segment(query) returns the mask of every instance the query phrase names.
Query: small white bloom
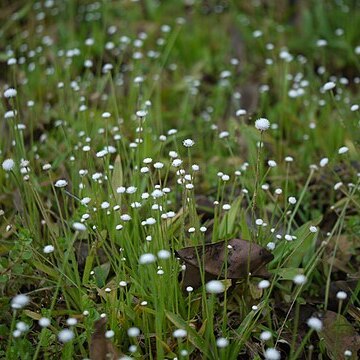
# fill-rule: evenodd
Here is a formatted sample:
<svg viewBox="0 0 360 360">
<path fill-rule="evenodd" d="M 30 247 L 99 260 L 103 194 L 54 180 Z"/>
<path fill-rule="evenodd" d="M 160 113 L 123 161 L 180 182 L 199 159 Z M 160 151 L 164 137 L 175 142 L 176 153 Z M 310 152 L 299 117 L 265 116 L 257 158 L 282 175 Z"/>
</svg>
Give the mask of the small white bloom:
<svg viewBox="0 0 360 360">
<path fill-rule="evenodd" d="M 295 197 L 289 197 L 288 200 L 289 203 L 293 205 L 296 204 L 297 201 Z"/>
<path fill-rule="evenodd" d="M 113 330 L 109 330 L 105 332 L 105 338 L 109 339 L 113 337 L 114 337 L 115 333 Z"/>
<path fill-rule="evenodd" d="M 281 359 L 281 355 L 279 351 L 274 348 L 268 348 L 265 352 L 265 360 L 279 360 Z"/>
<path fill-rule="evenodd" d="M 15 164 L 14 160 L 9 158 L 9 159 L 4 160 L 2 164 L 2 168 L 6 171 L 10 171 L 14 168 Z"/>
<path fill-rule="evenodd" d="M 43 248 L 43 252 L 46 254 L 52 253 L 54 250 L 54 246 L 52 245 L 47 245 Z"/>
<path fill-rule="evenodd" d="M 142 264 L 148 264 L 152 263 L 156 261 L 156 256 L 153 254 L 149 253 L 145 253 L 140 256 L 139 263 Z"/>
<path fill-rule="evenodd" d="M 75 326 L 77 323 L 77 319 L 75 318 L 68 318 L 66 322 L 68 326 Z"/>
<path fill-rule="evenodd" d="M 54 185 L 54 186 L 59 188 L 66 187 L 68 184 L 69 183 L 65 180 L 63 179 L 59 179 L 61 180 L 57 180 Z"/>
<path fill-rule="evenodd" d="M 342 147 L 340 147 L 338 151 L 338 154 L 344 154 L 348 152 L 349 151 L 348 147 L 344 146 Z"/>
<path fill-rule="evenodd" d="M 40 327 L 46 328 L 47 327 L 50 325 L 50 319 L 43 317 L 41 318 L 40 318 L 38 322 Z"/>
<path fill-rule="evenodd" d="M 206 290 L 208 293 L 215 294 L 221 293 L 225 291 L 225 287 L 223 283 L 221 281 L 217 280 L 212 280 L 206 283 Z"/>
<path fill-rule="evenodd" d="M 186 147 L 191 147 L 196 143 L 191 139 L 186 139 L 183 141 L 183 145 Z"/>
<path fill-rule="evenodd" d="M 322 321 L 319 319 L 315 317 L 312 317 L 307 320 L 307 325 L 312 329 L 316 331 L 321 331 L 323 326 Z"/>
<path fill-rule="evenodd" d="M 310 226 L 309 228 L 310 232 L 315 233 L 318 231 L 316 226 Z"/>
<path fill-rule="evenodd" d="M 229 340 L 223 337 L 221 337 L 216 339 L 216 344 L 218 348 L 224 348 L 228 346 L 229 344 Z"/>
<path fill-rule="evenodd" d="M 17 93 L 16 89 L 12 88 L 8 88 L 8 89 L 4 91 L 4 97 L 7 98 L 11 98 L 16 96 L 17 94 Z"/>
<path fill-rule="evenodd" d="M 127 331 L 128 336 L 131 337 L 136 337 L 140 335 L 140 329 L 136 327 L 130 327 Z"/>
<path fill-rule="evenodd" d="M 227 211 L 231 209 L 231 205 L 229 204 L 225 204 L 222 206 L 223 210 Z"/>
<path fill-rule="evenodd" d="M 265 289 L 269 287 L 270 286 L 270 282 L 267 280 L 261 280 L 258 284 L 258 288 L 261 289 Z"/>
<path fill-rule="evenodd" d="M 74 222 L 73 225 L 73 229 L 77 231 L 84 231 L 86 230 L 86 226 L 83 224 L 79 222 Z"/>
<path fill-rule="evenodd" d="M 326 158 L 322 158 L 319 163 L 320 167 L 324 167 L 328 164 L 329 160 L 329 159 L 325 157 Z"/>
<path fill-rule="evenodd" d="M 263 225 L 264 221 L 261 219 L 256 219 L 255 222 L 256 225 L 261 226 Z"/>
<path fill-rule="evenodd" d="M 173 336 L 176 338 L 182 338 L 187 336 L 187 331 L 183 329 L 178 329 L 173 332 Z"/>
<path fill-rule="evenodd" d="M 269 129 L 270 125 L 270 123 L 268 119 L 264 118 L 260 118 L 255 121 L 255 125 L 256 129 L 260 130 L 261 131 L 265 131 Z"/>
<path fill-rule="evenodd" d="M 347 297 L 347 293 L 343 291 L 338 291 L 336 295 L 337 299 L 340 300 L 345 300 Z"/>
<path fill-rule="evenodd" d="M 352 105 L 350 109 L 351 111 L 355 111 L 359 110 L 359 105 L 357 104 L 353 104 L 355 105 Z"/>
<path fill-rule="evenodd" d="M 272 160 L 269 160 L 268 162 L 268 166 L 271 167 L 276 167 L 277 165 L 276 161 Z"/>
<path fill-rule="evenodd" d="M 334 82 L 330 81 L 330 82 L 325 83 L 323 87 L 323 90 L 326 91 L 333 90 L 331 89 L 335 88 L 336 84 Z"/>
<path fill-rule="evenodd" d="M 267 341 L 271 339 L 272 337 L 272 333 L 269 331 L 263 331 L 262 333 L 261 331 L 260 338 L 263 341 Z"/>
<path fill-rule="evenodd" d="M 305 284 L 307 280 L 306 276 L 302 274 L 300 274 L 296 275 L 293 279 L 293 282 L 297 285 L 301 285 Z"/>
<path fill-rule="evenodd" d="M 61 330 L 58 334 L 58 340 L 63 343 L 66 343 L 70 341 L 74 338 L 74 334 L 72 330 L 68 329 L 63 329 L 65 330 Z"/>
<path fill-rule="evenodd" d="M 344 352 L 344 356 L 347 357 L 349 357 L 349 359 L 352 355 L 352 351 L 350 350 L 345 350 Z"/>
<path fill-rule="evenodd" d="M 11 303 L 11 307 L 14 309 L 20 309 L 26 306 L 30 301 L 30 297 L 24 294 L 19 294 L 12 298 Z"/>
</svg>

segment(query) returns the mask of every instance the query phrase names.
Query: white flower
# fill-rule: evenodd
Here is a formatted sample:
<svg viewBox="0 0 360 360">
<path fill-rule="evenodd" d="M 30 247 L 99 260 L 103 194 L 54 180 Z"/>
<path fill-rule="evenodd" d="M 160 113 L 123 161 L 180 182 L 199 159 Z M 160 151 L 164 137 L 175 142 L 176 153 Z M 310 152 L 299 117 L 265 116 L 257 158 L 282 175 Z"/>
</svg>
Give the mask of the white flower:
<svg viewBox="0 0 360 360">
<path fill-rule="evenodd" d="M 223 131 L 219 133 L 219 138 L 221 139 L 225 138 L 229 136 L 229 132 L 227 131 Z"/>
<path fill-rule="evenodd" d="M 77 323 L 77 319 L 75 318 L 68 318 L 66 322 L 67 324 L 67 325 L 71 326 L 75 326 Z"/>
<path fill-rule="evenodd" d="M 305 284 L 307 280 L 306 276 L 302 274 L 300 274 L 296 275 L 293 279 L 293 282 L 297 285 L 301 285 Z"/>
<path fill-rule="evenodd" d="M 270 123 L 268 119 L 264 118 L 260 118 L 255 121 L 255 125 L 256 129 L 260 130 L 261 131 L 265 131 L 269 129 L 270 125 Z"/>
<path fill-rule="evenodd" d="M 216 344 L 218 348 L 224 348 L 228 346 L 229 342 L 229 340 L 223 337 L 219 337 L 221 338 L 216 339 Z"/>
<path fill-rule="evenodd" d="M 16 96 L 17 94 L 17 93 L 16 89 L 12 88 L 7 88 L 9 89 L 5 90 L 4 95 L 5 98 L 11 98 Z"/>
<path fill-rule="evenodd" d="M 140 335 L 140 329 L 136 327 L 130 327 L 127 331 L 128 336 L 131 337 L 136 337 Z"/>
<path fill-rule="evenodd" d="M 46 254 L 52 253 L 54 250 L 54 246 L 52 245 L 47 245 L 43 248 L 43 252 Z"/>
<path fill-rule="evenodd" d="M 348 147 L 344 146 L 342 147 L 340 147 L 338 151 L 338 154 L 344 154 L 349 151 Z"/>
<path fill-rule="evenodd" d="M 13 299 L 12 297 L 11 303 L 11 307 L 14 309 L 20 309 L 26 306 L 30 301 L 30 297 L 24 294 L 18 294 L 20 295 L 16 295 Z"/>
<path fill-rule="evenodd" d="M 63 329 L 65 330 L 61 330 L 58 334 L 58 340 L 63 343 L 66 343 L 70 341 L 74 338 L 74 334 L 72 330 L 68 329 Z"/>
<path fill-rule="evenodd" d="M 337 299 L 341 300 L 345 300 L 347 297 L 347 293 L 343 291 L 338 291 L 336 295 Z"/>
<path fill-rule="evenodd" d="M 352 351 L 350 350 L 345 350 L 344 352 L 344 356 L 350 358 L 352 355 Z"/>
<path fill-rule="evenodd" d="M 186 139 L 183 141 L 183 145 L 186 147 L 191 147 L 196 143 L 191 139 Z"/>
<path fill-rule="evenodd" d="M 296 204 L 297 201 L 295 197 L 289 197 L 288 200 L 289 203 L 293 205 Z"/>
<path fill-rule="evenodd" d="M 165 165 L 161 162 L 157 162 L 153 164 L 154 168 L 159 169 L 163 168 L 164 166 Z"/>
<path fill-rule="evenodd" d="M 10 171 L 14 168 L 15 164 L 14 160 L 10 158 L 5 160 L 4 160 L 2 164 L 3 169 L 6 171 Z"/>
<path fill-rule="evenodd" d="M 109 339 L 113 337 L 114 337 L 115 333 L 113 330 L 109 330 L 105 332 L 105 338 Z"/>
<path fill-rule="evenodd" d="M 315 233 L 317 232 L 317 227 L 315 226 L 310 226 L 309 228 L 310 232 Z"/>
<path fill-rule="evenodd" d="M 79 222 L 74 222 L 73 225 L 73 229 L 77 231 L 84 231 L 86 230 L 86 226 L 83 224 Z"/>
<path fill-rule="evenodd" d="M 335 88 L 336 84 L 334 82 L 330 81 L 330 82 L 325 83 L 323 87 L 323 90 L 326 91 L 333 90 L 331 89 Z"/>
<path fill-rule="evenodd" d="M 54 185 L 54 186 L 59 188 L 66 187 L 68 184 L 69 183 L 65 180 L 63 179 L 59 179 L 61 180 L 57 180 Z"/>
<path fill-rule="evenodd" d="M 231 205 L 229 204 L 225 204 L 222 206 L 223 210 L 227 211 L 231 209 Z"/>
<path fill-rule="evenodd" d="M 187 331 L 183 329 L 178 329 L 173 332 L 173 336 L 176 338 L 182 338 L 187 336 Z"/>
<path fill-rule="evenodd" d="M 324 167 L 328 164 L 329 160 L 329 159 L 325 157 L 326 158 L 322 158 L 319 163 L 320 167 Z"/>
<path fill-rule="evenodd" d="M 352 105 L 350 109 L 351 111 L 355 111 L 359 110 L 359 105 L 357 104 L 353 104 L 355 105 Z"/>
<path fill-rule="evenodd" d="M 267 280 L 261 280 L 258 284 L 258 288 L 261 289 L 265 289 L 269 287 L 270 286 L 270 282 Z"/>
<path fill-rule="evenodd" d="M 281 359 L 281 355 L 279 351 L 273 348 L 268 348 L 265 352 L 265 360 L 279 360 Z"/>
<path fill-rule="evenodd" d="M 261 219 L 256 219 L 255 222 L 255 224 L 259 226 L 263 225 L 264 221 Z"/>
<path fill-rule="evenodd" d="M 182 160 L 180 159 L 174 159 L 172 163 L 172 166 L 177 167 L 178 167 L 182 164 Z"/>
<path fill-rule="evenodd" d="M 269 160 L 268 163 L 269 167 L 276 167 L 277 165 L 276 161 L 272 160 Z"/>
<path fill-rule="evenodd" d="M 38 322 L 40 327 L 46 328 L 47 327 L 50 325 L 50 319 L 43 317 L 41 318 L 40 318 Z"/>
<path fill-rule="evenodd" d="M 139 261 L 140 264 L 148 264 L 152 263 L 156 261 L 156 256 L 153 254 L 149 253 L 145 253 L 140 256 Z"/>
<path fill-rule="evenodd" d="M 261 332 L 260 336 L 260 340 L 265 341 L 267 341 L 271 339 L 272 337 L 272 333 L 269 331 L 265 331 Z"/>
<path fill-rule="evenodd" d="M 171 253 L 167 250 L 160 250 L 157 254 L 158 258 L 161 259 L 167 259 L 171 257 Z"/>
<path fill-rule="evenodd" d="M 223 283 L 221 281 L 217 280 L 212 280 L 206 283 L 206 290 L 208 293 L 215 294 L 221 293 L 225 291 L 225 287 Z"/>
<path fill-rule="evenodd" d="M 316 331 L 321 331 L 323 326 L 322 321 L 319 319 L 315 317 L 312 317 L 307 320 L 307 325 L 312 329 Z"/>
</svg>

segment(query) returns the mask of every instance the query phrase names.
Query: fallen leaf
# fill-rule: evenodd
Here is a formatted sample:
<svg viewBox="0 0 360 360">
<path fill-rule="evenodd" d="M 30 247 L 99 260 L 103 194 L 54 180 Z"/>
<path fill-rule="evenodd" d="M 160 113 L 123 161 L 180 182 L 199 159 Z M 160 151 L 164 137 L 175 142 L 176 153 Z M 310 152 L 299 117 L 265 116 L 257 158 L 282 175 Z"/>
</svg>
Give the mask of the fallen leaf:
<svg viewBox="0 0 360 360">
<path fill-rule="evenodd" d="M 360 336 L 348 320 L 343 316 L 335 312 L 331 311 L 326 311 L 323 318 L 323 330 L 320 335 L 324 338 L 327 351 L 330 358 L 336 360 L 340 360 L 345 359 L 344 354 L 345 350 L 350 350 L 353 354 L 350 359 L 357 359 L 357 353 L 360 349 Z"/>
<path fill-rule="evenodd" d="M 249 272 L 252 276 L 263 277 L 268 277 L 269 275 L 265 267 L 265 265 L 273 259 L 273 255 L 264 248 L 256 244 L 240 239 L 232 239 L 216 243 L 184 248 L 177 251 L 177 256 L 185 262 L 187 266 L 184 276 L 183 283 L 183 289 L 191 285 L 194 289 L 201 286 L 201 269 L 204 269 L 204 274 L 205 282 L 212 279 L 217 278 L 238 279 L 245 278 Z"/>
<path fill-rule="evenodd" d="M 94 327 L 95 330 L 91 338 L 90 347 L 90 360 L 101 360 L 118 359 L 119 355 L 112 342 L 105 337 L 107 318 L 101 318 L 95 322 Z"/>
</svg>

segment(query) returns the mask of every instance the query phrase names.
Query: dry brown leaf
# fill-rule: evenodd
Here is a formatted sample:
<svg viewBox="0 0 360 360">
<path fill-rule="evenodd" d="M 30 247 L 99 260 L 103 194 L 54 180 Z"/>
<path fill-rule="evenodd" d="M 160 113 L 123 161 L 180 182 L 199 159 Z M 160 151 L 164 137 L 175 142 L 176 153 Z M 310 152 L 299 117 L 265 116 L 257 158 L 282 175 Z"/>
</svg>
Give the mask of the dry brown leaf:
<svg viewBox="0 0 360 360">
<path fill-rule="evenodd" d="M 350 350 L 353 354 L 350 359 L 357 359 L 357 353 L 360 349 L 360 336 L 351 324 L 345 317 L 335 312 L 331 311 L 326 311 L 323 320 L 323 330 L 321 334 L 325 341 L 327 351 L 330 358 L 336 360 L 340 360 L 345 359 L 344 354 L 345 350 Z"/>
<path fill-rule="evenodd" d="M 102 318 L 95 322 L 94 326 L 95 330 L 91 338 L 90 347 L 90 360 L 101 360 L 118 359 L 120 355 L 110 340 L 106 339 L 105 334 L 106 330 L 106 326 L 107 318 Z"/>
<path fill-rule="evenodd" d="M 204 269 L 205 282 L 211 279 L 218 278 L 238 279 L 246 277 L 250 271 L 252 276 L 265 277 L 269 276 L 265 267 L 266 264 L 273 259 L 273 255 L 264 248 L 256 244 L 240 239 L 232 239 L 216 243 L 184 248 L 177 251 L 177 256 L 185 262 L 187 266 L 184 276 L 183 287 L 191 286 L 197 289 L 201 284 L 200 269 Z"/>
</svg>

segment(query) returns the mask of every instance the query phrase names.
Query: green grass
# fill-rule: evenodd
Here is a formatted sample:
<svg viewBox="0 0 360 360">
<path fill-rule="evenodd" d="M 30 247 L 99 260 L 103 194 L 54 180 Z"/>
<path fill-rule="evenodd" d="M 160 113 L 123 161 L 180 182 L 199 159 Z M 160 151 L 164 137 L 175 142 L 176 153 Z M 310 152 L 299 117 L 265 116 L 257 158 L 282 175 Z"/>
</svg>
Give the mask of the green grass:
<svg viewBox="0 0 360 360">
<path fill-rule="evenodd" d="M 95 322 L 106 314 L 108 330 L 115 331 L 110 340 L 122 355 L 140 359 L 278 359 L 343 359 L 356 359 L 359 351 L 359 203 L 359 110 L 352 106 L 360 103 L 359 1 L 306 1 L 291 6 L 285 1 L 194 1 L 193 6 L 176 1 L 158 2 L 153 0 L 104 2 L 83 1 L 5 2 L 0 15 L 0 115 L 2 119 L 0 143 L 0 207 L 1 211 L 0 276 L 0 358 L 9 359 L 89 359 Z M 268 249 L 274 256 L 267 266 L 270 275 L 265 289 L 257 286 L 262 279 L 245 274 L 237 279 L 228 279 L 228 260 L 221 264 L 224 292 L 214 294 L 207 292 L 204 265 L 200 266 L 201 287 L 186 292 L 180 279 L 185 265 L 174 252 L 185 247 L 228 241 L 237 237 Z M 255 119 L 266 117 L 272 125 L 264 132 L 255 128 Z M 13 300 L 17 294 L 27 294 L 29 302 L 15 310 Z M 311 316 L 321 320 L 322 329 L 311 329 L 306 323 Z M 71 329 L 73 336 L 70 341 L 61 341 L 60 330 Z M 307 282 L 297 285 L 293 281 L 296 275 L 305 274 Z M 155 260 L 143 265 L 143 254 L 154 254 Z M 336 88 L 323 92 L 323 85 L 332 80 Z M 18 90 L 15 97 L 5 97 L 8 87 Z M 39 318 L 49 318 L 50 326 L 40 327 Z M 139 328 L 139 336 L 129 336 L 128 328 Z M 339 290 L 347 292 L 347 300 L 336 299 Z M 7 172 L 5 159 L 12 159 L 15 165 Z M 173 336 L 176 329 L 187 330 L 184 337 Z M 194 145 L 186 148 L 182 141 L 192 138 Z M 60 178 L 66 180 L 66 187 L 54 186 Z M 164 249 L 170 257 L 162 258 L 157 254 Z M 235 115 L 240 108 L 247 110 L 246 115 Z M 53 252 L 43 252 L 47 245 L 53 246 Z M 339 148 L 346 146 L 347 151 L 339 155 Z M 326 40 L 326 46 L 319 46 L 319 40 Z"/>
</svg>

